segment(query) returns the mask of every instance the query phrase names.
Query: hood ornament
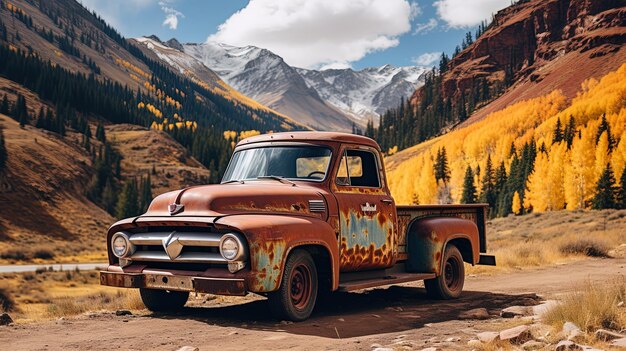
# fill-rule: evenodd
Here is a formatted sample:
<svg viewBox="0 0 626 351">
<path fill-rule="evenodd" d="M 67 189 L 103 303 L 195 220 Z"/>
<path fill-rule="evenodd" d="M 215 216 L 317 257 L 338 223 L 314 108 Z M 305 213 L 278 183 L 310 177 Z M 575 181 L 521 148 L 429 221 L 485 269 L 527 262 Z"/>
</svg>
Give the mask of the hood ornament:
<svg viewBox="0 0 626 351">
<path fill-rule="evenodd" d="M 168 208 L 170 215 L 174 215 L 184 210 L 184 205 L 175 203 L 173 203 L 169 205 Z"/>
</svg>

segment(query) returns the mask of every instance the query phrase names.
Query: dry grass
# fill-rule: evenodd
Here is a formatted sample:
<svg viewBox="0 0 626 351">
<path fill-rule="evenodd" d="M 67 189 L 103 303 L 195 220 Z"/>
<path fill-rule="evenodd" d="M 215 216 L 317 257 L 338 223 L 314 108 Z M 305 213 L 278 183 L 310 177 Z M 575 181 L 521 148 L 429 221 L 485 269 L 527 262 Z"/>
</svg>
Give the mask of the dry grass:
<svg viewBox="0 0 626 351">
<path fill-rule="evenodd" d="M 136 289 L 120 289 L 100 286 L 97 271 L 77 271 L 51 272 L 43 270 L 36 273 L 6 274 L 0 275 L 0 303 L 4 296 L 9 297 L 13 307 L 11 313 L 12 318 L 18 323 L 67 316 L 79 315 L 91 311 L 126 309 L 131 310 L 141 310 L 145 308 Z"/>
<path fill-rule="evenodd" d="M 488 273 L 496 271 L 507 271 L 569 262 L 584 259 L 588 257 L 606 257 L 623 255 L 622 249 L 626 243 L 626 236 L 623 231 L 626 226 L 626 210 L 603 210 L 601 211 L 565 211 L 538 213 L 521 216 L 510 216 L 489 221 L 487 225 L 488 241 L 488 251 L 496 256 L 497 262 L 497 267 L 480 266 L 468 267 L 468 273 Z"/>
<path fill-rule="evenodd" d="M 576 292 L 570 293 L 566 295 L 561 299 L 560 303 L 549 310 L 543 316 L 543 320 L 547 323 L 552 325 L 556 328 L 560 328 L 567 321 L 574 323 L 582 329 L 588 332 L 592 332 L 598 329 L 603 328 L 618 330 L 626 329 L 626 308 L 618 306 L 619 303 L 626 301 L 626 280 L 623 276 L 615 279 L 615 281 L 604 284 L 596 284 L 589 282 L 579 287 Z"/>
</svg>

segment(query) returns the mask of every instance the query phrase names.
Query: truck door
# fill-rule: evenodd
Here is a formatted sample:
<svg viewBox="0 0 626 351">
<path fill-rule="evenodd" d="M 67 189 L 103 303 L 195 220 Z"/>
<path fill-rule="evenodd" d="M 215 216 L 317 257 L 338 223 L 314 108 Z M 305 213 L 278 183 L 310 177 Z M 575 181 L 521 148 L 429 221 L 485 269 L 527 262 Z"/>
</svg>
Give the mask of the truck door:
<svg viewBox="0 0 626 351">
<path fill-rule="evenodd" d="M 379 153 L 376 149 L 360 146 L 345 146 L 342 151 L 342 155 L 333 187 L 339 208 L 340 232 L 340 265 L 341 271 L 349 271 L 386 268 L 394 264 L 395 252 L 395 239 L 396 217 L 395 205 L 392 198 L 389 194 L 384 177 L 384 171 Z"/>
</svg>

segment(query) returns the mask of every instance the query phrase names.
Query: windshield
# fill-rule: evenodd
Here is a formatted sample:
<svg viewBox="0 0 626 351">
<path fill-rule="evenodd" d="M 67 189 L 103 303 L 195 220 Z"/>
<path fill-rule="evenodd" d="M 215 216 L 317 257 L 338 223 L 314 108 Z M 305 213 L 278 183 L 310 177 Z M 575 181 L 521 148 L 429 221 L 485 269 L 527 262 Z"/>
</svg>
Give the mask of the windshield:
<svg viewBox="0 0 626 351">
<path fill-rule="evenodd" d="M 222 183 L 232 181 L 237 181 L 255 179 L 267 177 L 276 177 L 295 180 L 321 181 L 325 178 L 331 158 L 331 150 L 325 147 L 311 146 L 283 146 L 279 147 L 269 147 L 248 149 L 235 152 L 223 178 Z"/>
</svg>

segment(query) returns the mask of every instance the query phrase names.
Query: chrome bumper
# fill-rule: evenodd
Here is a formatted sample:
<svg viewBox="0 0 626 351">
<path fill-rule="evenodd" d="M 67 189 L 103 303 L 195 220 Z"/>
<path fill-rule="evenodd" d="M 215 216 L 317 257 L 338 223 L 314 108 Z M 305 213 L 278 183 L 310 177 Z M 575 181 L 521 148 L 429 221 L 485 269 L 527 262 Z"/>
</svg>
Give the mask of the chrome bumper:
<svg viewBox="0 0 626 351">
<path fill-rule="evenodd" d="M 234 278 L 220 278 L 198 277 L 184 275 L 168 274 L 134 273 L 124 273 L 105 271 L 100 271 L 100 281 L 101 285 L 127 288 L 144 288 L 164 290 L 181 291 L 208 293 L 219 295 L 225 295 L 244 296 L 247 292 L 246 284 L 244 279 Z"/>
</svg>

